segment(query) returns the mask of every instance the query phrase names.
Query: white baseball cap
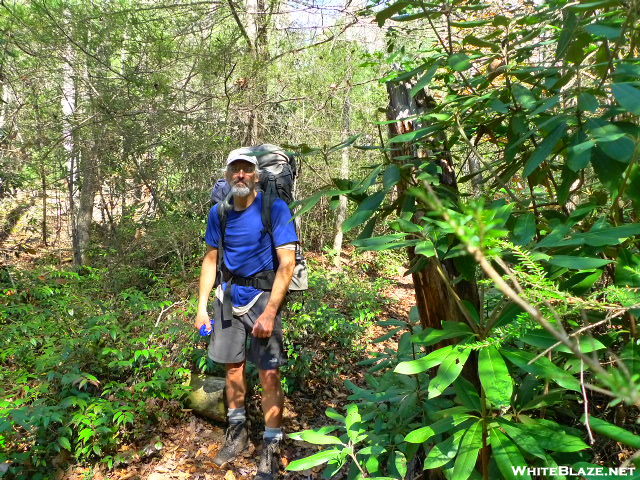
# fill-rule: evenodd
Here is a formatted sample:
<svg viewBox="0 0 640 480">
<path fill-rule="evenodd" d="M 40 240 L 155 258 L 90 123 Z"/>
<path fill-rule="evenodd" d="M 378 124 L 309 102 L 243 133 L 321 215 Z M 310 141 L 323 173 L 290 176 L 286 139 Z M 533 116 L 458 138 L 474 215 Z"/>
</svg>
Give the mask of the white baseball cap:
<svg viewBox="0 0 640 480">
<path fill-rule="evenodd" d="M 243 160 L 257 166 L 258 164 L 258 159 L 253 153 L 251 149 L 247 147 L 243 147 L 234 150 L 230 152 L 227 158 L 226 164 L 228 165 L 238 160 Z"/>
</svg>

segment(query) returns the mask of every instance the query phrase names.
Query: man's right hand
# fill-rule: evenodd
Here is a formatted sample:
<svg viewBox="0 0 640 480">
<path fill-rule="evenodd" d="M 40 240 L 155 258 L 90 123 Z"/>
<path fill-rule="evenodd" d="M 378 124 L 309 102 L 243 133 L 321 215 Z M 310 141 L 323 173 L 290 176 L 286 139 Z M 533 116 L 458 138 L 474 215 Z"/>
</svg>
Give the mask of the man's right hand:
<svg viewBox="0 0 640 480">
<path fill-rule="evenodd" d="M 208 330 L 211 330 L 212 326 L 209 317 L 208 312 L 204 311 L 205 312 L 198 312 L 195 322 L 195 328 L 199 331 L 202 326 L 202 325 L 206 325 Z"/>
</svg>

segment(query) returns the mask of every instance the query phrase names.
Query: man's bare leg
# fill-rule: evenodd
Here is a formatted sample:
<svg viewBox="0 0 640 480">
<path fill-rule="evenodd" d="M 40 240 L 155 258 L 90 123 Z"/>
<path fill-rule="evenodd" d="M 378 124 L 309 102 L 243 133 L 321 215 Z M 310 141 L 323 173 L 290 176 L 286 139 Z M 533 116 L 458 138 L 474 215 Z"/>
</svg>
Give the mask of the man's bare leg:
<svg viewBox="0 0 640 480">
<path fill-rule="evenodd" d="M 262 401 L 262 405 L 265 421 L 266 428 L 280 428 L 282 424 L 282 420 L 284 401 L 284 395 L 281 386 L 281 379 L 279 369 L 272 369 L 270 370 L 259 370 L 261 384 L 263 388 Z"/>
<path fill-rule="evenodd" d="M 228 406 L 228 408 L 240 408 L 245 406 L 245 398 L 247 387 L 245 375 L 245 361 L 240 363 L 226 364 L 226 395 Z"/>
</svg>

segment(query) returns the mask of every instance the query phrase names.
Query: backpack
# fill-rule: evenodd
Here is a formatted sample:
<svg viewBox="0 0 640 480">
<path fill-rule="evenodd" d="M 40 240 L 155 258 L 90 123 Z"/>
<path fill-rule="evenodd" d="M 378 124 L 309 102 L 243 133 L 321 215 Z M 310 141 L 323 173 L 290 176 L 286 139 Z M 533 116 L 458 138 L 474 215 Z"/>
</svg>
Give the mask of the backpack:
<svg viewBox="0 0 640 480">
<path fill-rule="evenodd" d="M 261 171 L 259 187 L 263 194 L 261 216 L 264 229 L 268 234 L 272 235 L 271 211 L 274 201 L 279 198 L 289 204 L 294 201 L 294 187 L 297 174 L 297 166 L 293 156 L 284 152 L 280 147 L 270 144 L 264 144 L 253 147 L 245 147 L 243 153 L 249 155 L 257 157 L 258 161 L 258 167 Z M 211 201 L 218 204 L 217 209 L 220 221 L 221 231 L 221 245 L 223 245 L 227 214 L 229 208 L 228 197 L 232 188 L 224 178 L 216 181 L 211 194 Z M 298 242 L 295 253 L 296 263 L 291 283 L 289 287 L 290 291 L 308 290 L 308 275 L 305 258 Z M 221 254 L 220 259 L 218 281 L 222 276 L 224 268 Z"/>
</svg>

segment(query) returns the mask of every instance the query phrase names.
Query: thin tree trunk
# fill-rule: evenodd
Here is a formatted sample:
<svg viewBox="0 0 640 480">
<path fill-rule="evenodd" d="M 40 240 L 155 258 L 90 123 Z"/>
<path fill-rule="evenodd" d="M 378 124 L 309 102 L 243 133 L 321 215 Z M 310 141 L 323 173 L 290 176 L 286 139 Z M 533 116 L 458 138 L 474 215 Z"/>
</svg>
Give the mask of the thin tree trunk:
<svg viewBox="0 0 640 480">
<path fill-rule="evenodd" d="M 343 195 L 339 196 L 339 204 L 337 209 L 336 222 L 336 233 L 334 238 L 333 249 L 336 256 L 334 262 L 336 267 L 341 268 L 342 264 L 341 259 L 341 255 L 343 239 L 342 225 L 346 217 L 347 209 L 347 197 Z M 343 107 L 343 127 L 342 136 L 344 140 L 350 136 L 351 111 L 351 87 L 349 87 L 346 92 Z M 350 162 L 349 148 L 343 148 L 341 152 L 341 156 L 340 179 L 346 179 L 349 177 Z"/>
<path fill-rule="evenodd" d="M 251 97 L 254 101 L 248 114 L 245 138 L 245 144 L 252 145 L 263 143 L 264 139 L 266 112 L 265 101 L 268 94 L 268 77 L 265 73 L 264 66 L 269 56 L 268 41 L 268 28 L 270 21 L 270 14 L 267 10 L 264 0 L 246 0 L 247 23 L 248 27 L 246 31 L 252 46 L 251 52 L 254 58 L 253 71 L 254 91 Z"/>
<path fill-rule="evenodd" d="M 75 71 L 74 67 L 75 61 L 75 53 L 72 45 L 69 41 L 65 51 L 62 73 L 62 99 L 61 97 L 63 147 L 66 159 L 66 173 L 68 193 L 68 218 L 69 232 L 71 236 L 74 256 L 78 250 L 78 240 L 76 224 L 76 199 L 77 177 L 77 150 L 75 142 L 73 126 L 76 109 L 76 92 Z M 64 14 L 67 25 L 70 25 L 70 13 L 67 9 Z"/>
<path fill-rule="evenodd" d="M 46 169 L 46 165 L 44 160 L 41 160 L 40 171 L 41 180 L 42 196 L 42 219 L 41 223 L 42 241 L 45 246 L 48 246 L 47 229 L 47 192 Z"/>
<path fill-rule="evenodd" d="M 77 248 L 74 252 L 74 264 L 83 266 L 86 262 L 86 252 L 90 239 L 90 228 L 92 223 L 95 197 L 99 185 L 98 164 L 98 149 L 95 142 L 90 152 L 83 157 L 80 167 L 80 173 L 82 180 L 82 188 L 80 192 L 77 220 L 76 226 L 77 230 Z"/>
<path fill-rule="evenodd" d="M 90 240 L 90 235 L 96 194 L 99 188 L 99 161 L 101 140 L 104 136 L 104 128 L 97 127 L 89 130 L 92 134 L 90 148 L 84 150 L 78 166 L 78 171 L 81 183 L 76 224 L 76 232 L 77 244 L 74 250 L 74 265 L 84 265 L 86 261 L 86 253 Z M 90 85 L 89 66 L 85 65 L 83 69 L 83 78 L 86 84 Z M 86 93 L 90 110 L 94 101 L 93 89 L 89 88 Z"/>
</svg>

